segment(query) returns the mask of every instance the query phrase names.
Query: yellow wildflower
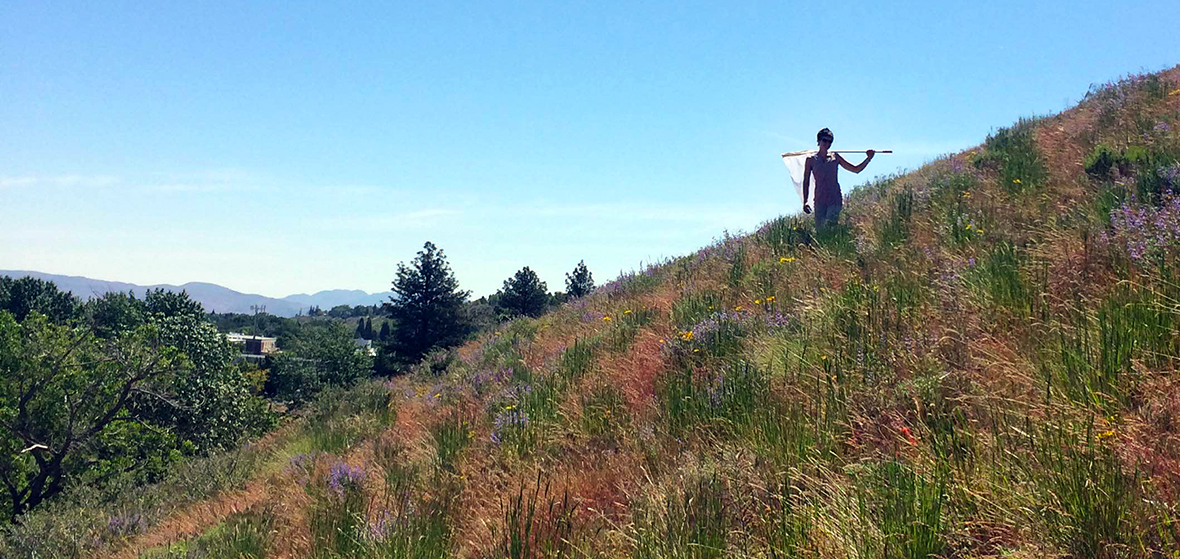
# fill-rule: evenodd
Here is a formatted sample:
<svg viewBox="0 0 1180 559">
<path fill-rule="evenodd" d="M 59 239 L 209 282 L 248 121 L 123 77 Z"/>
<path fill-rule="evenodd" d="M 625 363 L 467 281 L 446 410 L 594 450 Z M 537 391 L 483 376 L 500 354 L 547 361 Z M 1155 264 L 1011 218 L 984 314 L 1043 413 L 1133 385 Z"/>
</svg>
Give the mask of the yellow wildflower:
<svg viewBox="0 0 1180 559">
<path fill-rule="evenodd" d="M 984 230 L 981 229 L 977 229 L 976 232 L 979 236 L 980 235 L 984 234 Z"/>
<path fill-rule="evenodd" d="M 971 230 L 973 226 L 972 224 L 967 224 L 965 227 L 966 230 Z"/>
<path fill-rule="evenodd" d="M 795 261 L 795 257 L 780 257 L 779 262 L 782 263 L 789 263 Z"/>
<path fill-rule="evenodd" d="M 756 299 L 754 302 L 754 304 L 758 305 L 762 304 L 762 300 L 760 299 Z"/>
<path fill-rule="evenodd" d="M 742 311 L 743 307 L 740 305 L 739 305 L 735 307 L 735 311 Z"/>
<path fill-rule="evenodd" d="M 693 332 L 691 330 L 687 331 L 686 331 L 681 334 L 681 338 L 685 341 L 689 341 L 693 340 L 694 336 Z"/>
<path fill-rule="evenodd" d="M 1114 435 L 1114 431 L 1113 430 L 1109 430 L 1098 434 L 1098 436 L 1099 440 L 1104 439 L 1110 437 Z"/>
<path fill-rule="evenodd" d="M 825 361 L 829 358 L 825 355 L 821 355 L 821 360 Z"/>
<path fill-rule="evenodd" d="M 775 300 L 775 296 L 769 296 L 766 298 L 766 302 L 769 303 L 773 302 Z"/>
<path fill-rule="evenodd" d="M 1178 89 L 1171 91 L 1169 94 L 1169 96 L 1173 96 L 1180 95 L 1180 89 Z"/>
<path fill-rule="evenodd" d="M 515 408 L 515 406 L 514 405 L 510 405 L 505 407 L 505 410 L 511 410 Z"/>
<path fill-rule="evenodd" d="M 604 316 L 602 321 L 609 322 L 612 320 L 611 317 L 607 316 Z"/>
<path fill-rule="evenodd" d="M 435 393 L 434 396 L 436 399 L 441 397 L 441 393 Z"/>
<path fill-rule="evenodd" d="M 666 342 L 666 340 L 664 339 L 660 339 L 660 344 L 665 344 Z"/>
<path fill-rule="evenodd" d="M 969 192 L 964 192 L 962 197 L 965 198 L 969 198 L 971 197 L 971 193 Z"/>
<path fill-rule="evenodd" d="M 693 353 L 697 353 L 699 352 L 699 348 L 694 348 L 693 351 Z"/>
<path fill-rule="evenodd" d="M 1015 179 L 1013 179 L 1013 183 L 1016 184 L 1021 184 L 1021 179 L 1017 178 Z"/>
<path fill-rule="evenodd" d="M 631 314 L 632 312 L 632 311 L 628 309 L 629 310 L 625 310 L 623 314 L 625 315 L 627 314 Z"/>
</svg>

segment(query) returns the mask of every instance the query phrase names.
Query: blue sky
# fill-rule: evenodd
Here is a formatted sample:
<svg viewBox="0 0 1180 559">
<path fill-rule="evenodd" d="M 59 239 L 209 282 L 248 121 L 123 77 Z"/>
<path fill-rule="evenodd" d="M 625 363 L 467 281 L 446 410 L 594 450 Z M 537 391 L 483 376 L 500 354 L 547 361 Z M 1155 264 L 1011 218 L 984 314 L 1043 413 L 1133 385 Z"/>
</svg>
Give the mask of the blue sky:
<svg viewBox="0 0 1180 559">
<path fill-rule="evenodd" d="M 769 219 L 801 209 L 778 153 L 813 148 L 816 129 L 831 127 L 838 149 L 888 149 L 860 175 L 843 175 L 844 189 L 980 143 L 989 132 L 1025 116 L 1058 112 L 1077 102 L 1092 84 L 1180 64 L 1176 2 L 946 3 L 631 2 L 367 3 L 289 2 L 8 2 L 0 3 L 0 269 L 26 269 L 146 284 L 206 281 L 273 297 L 336 288 L 387 291 L 399 261 L 409 261 L 428 239 L 444 250 L 462 286 L 478 296 L 490 293 L 522 266 L 531 266 L 552 289 L 564 289 L 564 274 L 584 258 L 599 284 L 645 262 L 690 253 L 727 231 L 748 231 Z"/>
</svg>

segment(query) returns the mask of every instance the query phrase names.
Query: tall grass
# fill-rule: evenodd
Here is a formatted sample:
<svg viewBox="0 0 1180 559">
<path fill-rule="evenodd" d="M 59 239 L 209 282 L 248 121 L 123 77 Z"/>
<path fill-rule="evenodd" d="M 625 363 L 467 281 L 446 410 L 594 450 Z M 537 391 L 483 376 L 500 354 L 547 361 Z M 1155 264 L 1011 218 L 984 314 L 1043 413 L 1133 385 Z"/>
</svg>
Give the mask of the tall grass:
<svg viewBox="0 0 1180 559">
<path fill-rule="evenodd" d="M 859 492 L 861 506 L 868 511 L 883 535 L 880 549 L 873 556 L 884 558 L 924 559 L 941 555 L 947 545 L 946 538 L 947 527 L 944 517 L 944 508 L 947 498 L 946 492 L 947 478 L 944 473 L 938 472 L 931 476 L 920 474 L 908 465 L 898 462 L 887 462 L 875 468 Z"/>
<path fill-rule="evenodd" d="M 725 502 L 723 484 L 714 476 L 710 478 L 702 478 L 686 487 L 672 488 L 661 500 L 640 505 L 632 537 L 634 544 L 633 559 L 714 559 L 726 556 L 727 538 L 731 523 Z"/>
<path fill-rule="evenodd" d="M 1039 188 L 1048 177 L 1048 172 L 1036 146 L 1034 134 L 1037 119 L 1021 119 L 1017 124 L 1009 128 L 1003 128 L 988 137 L 985 143 L 984 155 L 976 160 L 977 166 L 990 169 L 997 172 L 1000 184 L 1009 194 L 1014 195 Z"/>
<path fill-rule="evenodd" d="M 573 547 L 575 512 L 568 491 L 564 491 L 560 497 L 550 494 L 550 480 L 539 471 L 531 493 L 522 482 L 516 495 L 501 505 L 503 516 L 502 531 L 494 531 L 493 536 L 498 539 L 496 556 L 505 559 L 555 559 L 572 556 Z"/>
<path fill-rule="evenodd" d="M 801 245 L 805 246 L 811 244 L 812 231 L 811 222 L 800 216 L 784 216 L 772 220 L 760 229 L 759 237 L 771 250 L 775 256 L 782 256 L 796 252 Z"/>
<path fill-rule="evenodd" d="M 1033 441 L 1033 462 L 1025 466 L 1030 477 L 1036 481 L 1041 493 L 1039 514 L 1044 521 L 1051 538 L 1074 556 L 1104 559 L 1124 556 L 1126 547 L 1135 538 L 1126 532 L 1130 527 L 1130 518 L 1136 502 L 1137 482 L 1134 476 L 1125 472 L 1119 459 L 1107 448 L 1098 443 L 1092 421 L 1081 427 L 1075 423 L 1051 422 L 1040 429 Z"/>
<path fill-rule="evenodd" d="M 259 511 L 232 514 L 220 524 L 195 540 L 161 549 L 150 550 L 140 555 L 141 559 L 264 559 L 270 556 L 270 551 L 274 545 L 275 518 L 272 510 L 263 509 Z"/>
</svg>

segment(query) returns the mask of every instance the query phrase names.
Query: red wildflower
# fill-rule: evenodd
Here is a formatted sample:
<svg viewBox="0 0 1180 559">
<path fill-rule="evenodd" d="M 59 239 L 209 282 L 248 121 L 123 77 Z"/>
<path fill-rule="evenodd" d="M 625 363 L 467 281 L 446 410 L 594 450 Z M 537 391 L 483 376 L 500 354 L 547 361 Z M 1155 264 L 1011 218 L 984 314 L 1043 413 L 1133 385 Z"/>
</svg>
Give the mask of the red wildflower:
<svg viewBox="0 0 1180 559">
<path fill-rule="evenodd" d="M 909 428 L 905 426 L 900 428 L 901 432 L 906 438 L 909 444 L 917 446 L 916 440 L 913 436 Z"/>
</svg>

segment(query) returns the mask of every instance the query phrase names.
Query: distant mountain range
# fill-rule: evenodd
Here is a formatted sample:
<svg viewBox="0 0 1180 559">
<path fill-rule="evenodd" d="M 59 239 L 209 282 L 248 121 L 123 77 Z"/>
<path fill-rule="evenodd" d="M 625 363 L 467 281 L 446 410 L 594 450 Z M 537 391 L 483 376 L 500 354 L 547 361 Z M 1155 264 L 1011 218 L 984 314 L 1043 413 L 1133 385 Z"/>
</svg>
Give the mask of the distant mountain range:
<svg viewBox="0 0 1180 559">
<path fill-rule="evenodd" d="M 389 300 L 390 293 L 369 293 L 359 290 L 324 290 L 311 295 L 296 294 L 278 299 L 255 294 L 242 293 L 216 284 L 197 282 L 190 282 L 179 286 L 167 284 L 142 286 L 129 283 L 94 279 L 85 277 L 51 274 L 33 271 L 0 270 L 0 276 L 23 277 L 27 276 L 54 282 L 59 290 L 70 292 L 84 300 L 101 296 L 109 292 L 131 292 L 140 298 L 149 289 L 161 289 L 177 292 L 184 291 L 193 299 L 201 303 L 206 311 L 222 313 L 252 313 L 251 306 L 265 306 L 267 313 L 284 317 L 291 317 L 301 312 L 306 313 L 309 308 L 316 306 L 326 311 L 335 306 L 345 304 L 352 306 L 379 304 Z"/>
</svg>

